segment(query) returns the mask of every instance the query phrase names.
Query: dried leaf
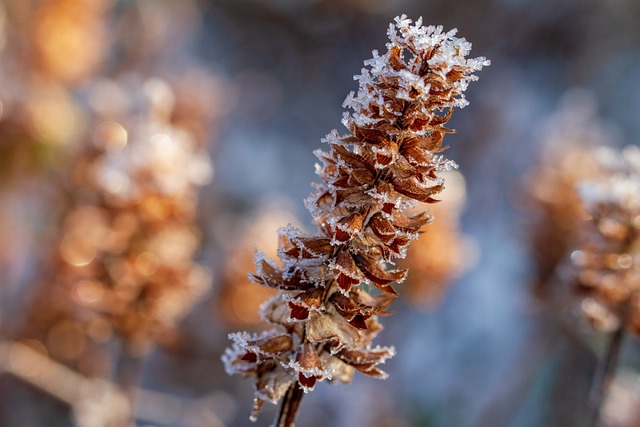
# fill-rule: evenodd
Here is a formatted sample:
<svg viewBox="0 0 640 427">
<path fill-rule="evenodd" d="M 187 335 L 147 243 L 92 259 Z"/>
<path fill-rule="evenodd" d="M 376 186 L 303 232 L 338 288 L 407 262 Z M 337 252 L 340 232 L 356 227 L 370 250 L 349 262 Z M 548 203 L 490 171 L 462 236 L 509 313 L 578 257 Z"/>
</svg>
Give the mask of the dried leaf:
<svg viewBox="0 0 640 427">
<path fill-rule="evenodd" d="M 316 383 L 318 378 L 315 376 L 306 377 L 303 373 L 298 373 L 298 382 L 303 389 L 303 390 L 310 391 L 314 389 Z"/>
<path fill-rule="evenodd" d="M 309 316 L 311 310 L 317 310 L 322 306 L 325 288 L 321 287 L 315 287 L 292 297 L 287 297 L 289 306 L 291 310 L 290 318 L 294 319 L 301 320 L 306 320 Z"/>
<path fill-rule="evenodd" d="M 354 371 L 353 367 L 327 352 L 322 354 L 323 360 L 324 365 L 328 371 L 332 372 L 330 382 L 339 381 L 345 384 L 352 382 Z"/>
<path fill-rule="evenodd" d="M 353 187 L 352 180 L 350 175 L 346 173 L 340 173 L 340 175 L 336 178 L 330 181 L 333 188 L 338 189 L 349 189 Z"/>
<path fill-rule="evenodd" d="M 437 125 L 439 133 L 454 133 L 454 131 L 450 129 L 445 128 L 440 125 L 443 125 L 449 121 L 451 117 L 453 112 L 453 108 L 449 108 L 445 116 L 440 116 L 434 115 L 429 124 L 435 127 Z"/>
<path fill-rule="evenodd" d="M 400 146 L 400 152 L 407 148 L 415 148 L 424 149 L 436 153 L 443 151 L 446 147 L 441 146 L 445 133 L 441 132 L 433 132 L 425 136 L 413 136 L 409 138 L 403 140 Z"/>
<path fill-rule="evenodd" d="M 397 206 L 393 203 L 384 203 L 382 209 L 383 212 L 387 214 L 392 214 L 396 207 Z"/>
<path fill-rule="evenodd" d="M 296 355 L 296 360 L 300 366 L 301 370 L 308 373 L 315 373 L 318 371 L 323 370 L 322 362 L 318 356 L 316 347 L 313 345 L 307 343 L 302 345 Z"/>
<path fill-rule="evenodd" d="M 348 291 L 351 287 L 360 283 L 360 280 L 352 278 L 344 274 L 340 273 L 337 276 L 336 281 L 339 287 L 344 291 Z"/>
<path fill-rule="evenodd" d="M 264 302 L 260 309 L 260 315 L 262 320 L 269 323 L 283 327 L 291 334 L 301 332 L 302 328 L 301 324 L 297 322 L 292 322 L 290 319 L 291 311 L 287 304 L 282 303 L 283 300 L 281 295 L 275 295 Z"/>
<path fill-rule="evenodd" d="M 373 128 L 368 128 L 360 127 L 356 126 L 354 130 L 354 134 L 358 142 L 361 142 L 373 144 L 379 144 L 387 138 L 387 134 L 379 129 Z"/>
</svg>

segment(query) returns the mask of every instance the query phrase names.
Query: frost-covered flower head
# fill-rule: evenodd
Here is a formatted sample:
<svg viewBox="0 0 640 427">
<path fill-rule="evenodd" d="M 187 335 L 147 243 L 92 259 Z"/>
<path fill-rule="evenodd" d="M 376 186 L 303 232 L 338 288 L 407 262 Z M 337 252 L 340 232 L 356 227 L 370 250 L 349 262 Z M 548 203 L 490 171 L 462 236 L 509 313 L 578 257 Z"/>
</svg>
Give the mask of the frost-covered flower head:
<svg viewBox="0 0 640 427">
<path fill-rule="evenodd" d="M 376 378 L 387 377 L 379 366 L 396 353 L 393 347 L 372 346 L 372 341 L 382 328 L 376 316 L 388 314 L 386 309 L 397 294 L 392 284 L 403 282 L 407 270 L 386 268 L 395 259 L 404 257 L 410 245 L 421 234 L 421 227 L 433 219 L 427 212 L 412 212 L 413 202 L 432 203 L 445 184 L 439 173 L 455 168 L 456 164 L 440 156 L 444 135 L 452 131 L 444 127 L 454 108 L 467 105 L 463 93 L 470 81 L 475 80 L 474 72 L 489 64 L 484 58 L 466 59 L 471 44 L 455 37 L 455 31 L 444 33 L 440 27 L 423 27 L 420 19 L 414 23 L 403 15 L 390 25 L 387 52 L 380 56 L 375 50 L 358 77 L 359 91 L 348 95 L 343 105 L 353 111 L 344 113 L 342 122 L 349 131 L 345 136 L 333 131 L 323 140 L 328 146 L 327 151 L 315 151 L 321 163 L 315 168 L 320 180 L 305 203 L 319 228 L 315 234 L 309 234 L 292 226 L 280 230 L 279 262 L 269 259 L 259 252 L 255 259 L 256 272 L 250 276 L 254 282 L 278 290 L 278 294 L 261 307 L 261 317 L 274 328 L 260 335 L 232 334 L 233 346 L 222 356 L 227 372 L 254 378 L 255 398 L 254 418 L 265 401 L 282 402 L 276 426 L 292 426 L 303 393 L 311 390 L 322 380 L 349 382 L 355 370 Z"/>
<path fill-rule="evenodd" d="M 539 296 L 549 296 L 557 289 L 556 282 L 567 258 L 575 246 L 577 237 L 587 216 L 576 187 L 578 183 L 594 179 L 599 176 L 598 149 L 605 141 L 612 141 L 616 133 L 616 128 L 608 124 L 598 116 L 594 95 L 582 89 L 572 89 L 563 95 L 559 108 L 550 115 L 544 122 L 540 133 L 543 137 L 539 163 L 525 177 L 524 188 L 523 209 L 528 216 L 528 242 L 533 260 L 536 268 L 534 290 Z"/>
<path fill-rule="evenodd" d="M 579 290 L 587 294 L 580 307 L 599 329 L 610 330 L 622 325 L 637 333 L 640 332 L 640 245 L 640 149 L 636 146 L 629 146 L 621 151 L 603 147 L 595 151 L 600 169 L 598 176 L 582 182 L 578 185 L 578 191 L 586 211 L 590 219 L 580 237 L 579 245 L 572 254 L 571 259 L 576 269 Z"/>
<path fill-rule="evenodd" d="M 381 57 L 376 49 L 372 52 L 374 57 L 364 62 L 368 68 L 363 68 L 361 74 L 353 77 L 360 83 L 358 93 L 350 92 L 342 106 L 353 110 L 353 114 L 345 113 L 343 122 L 347 128 L 375 123 L 383 119 L 402 119 L 404 125 L 415 131 L 426 131 L 424 124 L 436 118 L 438 112 L 454 107 L 463 107 L 468 105 L 463 93 L 469 82 L 478 79 L 472 73 L 491 63 L 483 57 L 472 59 L 466 59 L 472 45 L 463 38 L 456 38 L 457 29 L 444 33 L 441 26 L 423 26 L 421 17 L 414 23 L 403 14 L 391 24 L 387 33 L 390 41 L 387 45 L 387 52 Z M 415 103 L 410 111 L 404 111 L 406 102 Z"/>
</svg>

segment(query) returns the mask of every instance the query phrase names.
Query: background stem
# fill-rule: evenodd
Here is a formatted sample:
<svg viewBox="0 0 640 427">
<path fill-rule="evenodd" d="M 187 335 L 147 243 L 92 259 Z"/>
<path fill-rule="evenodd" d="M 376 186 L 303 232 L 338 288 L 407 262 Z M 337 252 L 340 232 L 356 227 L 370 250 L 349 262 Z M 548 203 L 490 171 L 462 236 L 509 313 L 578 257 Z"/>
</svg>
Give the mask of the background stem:
<svg viewBox="0 0 640 427">
<path fill-rule="evenodd" d="M 590 393 L 590 398 L 593 410 L 592 415 L 591 426 L 596 427 L 600 425 L 602 407 L 605 401 L 606 396 L 610 387 L 611 382 L 614 377 L 624 336 L 624 330 L 625 322 L 620 322 L 619 326 L 612 334 L 607 347 L 605 358 L 600 360 L 599 362 Z"/>
<path fill-rule="evenodd" d="M 119 352 L 118 357 L 115 375 L 115 381 L 122 391 L 127 397 L 131 410 L 131 414 L 135 413 L 136 391 L 140 381 L 142 362 L 142 358 L 131 354 L 128 350 L 127 346 L 124 342 Z"/>
</svg>

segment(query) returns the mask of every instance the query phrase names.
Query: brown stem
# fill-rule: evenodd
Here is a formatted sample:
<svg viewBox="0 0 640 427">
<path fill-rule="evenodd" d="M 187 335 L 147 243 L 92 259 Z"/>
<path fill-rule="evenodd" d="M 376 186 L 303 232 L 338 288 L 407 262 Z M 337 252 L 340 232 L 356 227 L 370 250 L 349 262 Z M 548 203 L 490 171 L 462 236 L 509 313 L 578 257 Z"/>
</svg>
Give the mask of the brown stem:
<svg viewBox="0 0 640 427">
<path fill-rule="evenodd" d="M 624 337 L 624 329 L 625 323 L 623 320 L 611 336 L 607 348 L 605 358 L 599 362 L 590 393 L 590 397 L 592 408 L 592 419 L 590 425 L 594 427 L 598 427 L 600 424 L 602 407 L 609 390 L 611 382 L 615 373 Z"/>
<path fill-rule="evenodd" d="M 273 427 L 294 427 L 295 420 L 300 406 L 301 400 L 304 394 L 297 381 L 295 381 L 289 388 L 283 399 L 275 422 Z"/>
<path fill-rule="evenodd" d="M 115 381 L 129 401 L 132 415 L 135 411 L 136 397 L 136 390 L 140 381 L 142 366 L 142 357 L 134 355 L 130 352 L 127 345 L 123 343 L 119 352 L 116 364 Z"/>
</svg>

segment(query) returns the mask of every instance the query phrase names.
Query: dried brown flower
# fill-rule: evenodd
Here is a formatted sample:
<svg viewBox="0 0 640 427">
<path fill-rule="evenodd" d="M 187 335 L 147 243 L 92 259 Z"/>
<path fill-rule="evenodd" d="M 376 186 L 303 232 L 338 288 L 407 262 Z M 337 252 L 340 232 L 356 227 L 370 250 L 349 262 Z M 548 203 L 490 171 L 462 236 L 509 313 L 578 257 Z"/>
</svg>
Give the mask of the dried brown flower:
<svg viewBox="0 0 640 427">
<path fill-rule="evenodd" d="M 599 176 L 580 182 L 578 186 L 579 194 L 589 218 L 579 236 L 577 243 L 571 255 L 571 261 L 575 272 L 578 289 L 583 296 L 581 307 L 583 311 L 599 330 L 610 331 L 621 327 L 640 334 L 640 267 L 640 150 L 635 146 L 628 146 L 621 152 L 608 148 L 599 148 L 595 154 L 601 169 Z"/>
<path fill-rule="evenodd" d="M 543 129 L 545 137 L 543 150 L 540 162 L 527 176 L 524 186 L 522 205 L 525 212 L 529 215 L 528 240 L 535 265 L 536 282 L 533 290 L 540 296 L 545 296 L 553 290 L 559 270 L 571 252 L 583 224 L 588 217 L 580 200 L 576 187 L 579 182 L 597 176 L 599 172 L 594 149 L 608 139 L 604 126 L 597 117 L 593 103 L 586 92 L 570 92 L 565 96 L 564 105 L 550 117 Z"/>
<path fill-rule="evenodd" d="M 433 203 L 445 184 L 439 173 L 454 168 L 455 164 L 440 155 L 444 135 L 452 131 L 444 127 L 455 108 L 467 105 L 463 93 L 469 82 L 477 79 L 472 73 L 489 64 L 484 58 L 466 59 L 471 47 L 466 40 L 454 37 L 455 31 L 444 33 L 441 27 L 423 27 L 421 19 L 414 23 L 403 15 L 390 25 L 388 51 L 382 57 L 375 51 L 357 79 L 360 85 L 358 93 L 351 93 L 343 104 L 354 112 L 344 114 L 343 123 L 350 133 L 341 136 L 334 130 L 324 139 L 330 150 L 315 152 L 322 163 L 317 169 L 320 181 L 306 203 L 318 227 L 317 234 L 308 234 L 291 226 L 282 229 L 278 263 L 258 253 L 255 260 L 256 272 L 251 275 L 254 282 L 278 290 L 278 295 L 262 305 L 262 318 L 274 328 L 257 336 L 242 332 L 231 334 L 234 344 L 223 357 L 227 372 L 254 378 L 256 402 L 252 417 L 256 417 L 264 401 L 276 402 L 283 399 L 276 424 L 283 427 L 293 424 L 303 392 L 311 391 L 319 380 L 350 382 L 354 369 L 380 379 L 387 375 L 378 367 L 395 353 L 393 347 L 372 347 L 371 343 L 382 327 L 377 320 L 397 294 L 392 284 L 404 281 L 406 270 L 386 268 L 394 259 L 403 258 L 412 241 L 418 238 L 422 226 L 430 222 L 431 217 L 424 212 L 413 215 L 406 213 L 414 201 Z"/>
<path fill-rule="evenodd" d="M 67 314 L 62 318 L 71 319 L 90 337 L 104 341 L 113 333 L 122 338 L 128 350 L 135 353 L 145 350 L 158 338 L 158 334 L 172 327 L 209 285 L 210 275 L 207 269 L 192 260 L 201 238 L 195 224 L 197 189 L 210 179 L 211 169 L 204 147 L 199 146 L 188 131 L 171 123 L 173 96 L 171 89 L 163 81 L 151 79 L 142 84 L 142 92 L 129 91 L 133 110 L 125 109 L 107 116 L 97 115 L 93 135 L 95 147 L 82 155 L 72 173 L 73 204 L 65 216 L 61 232 L 59 251 L 53 264 L 54 278 L 46 285 L 52 292 L 39 291 L 31 323 L 53 332 L 51 314 L 55 311 Z M 60 307 L 53 311 L 47 307 L 54 294 Z"/>
</svg>

